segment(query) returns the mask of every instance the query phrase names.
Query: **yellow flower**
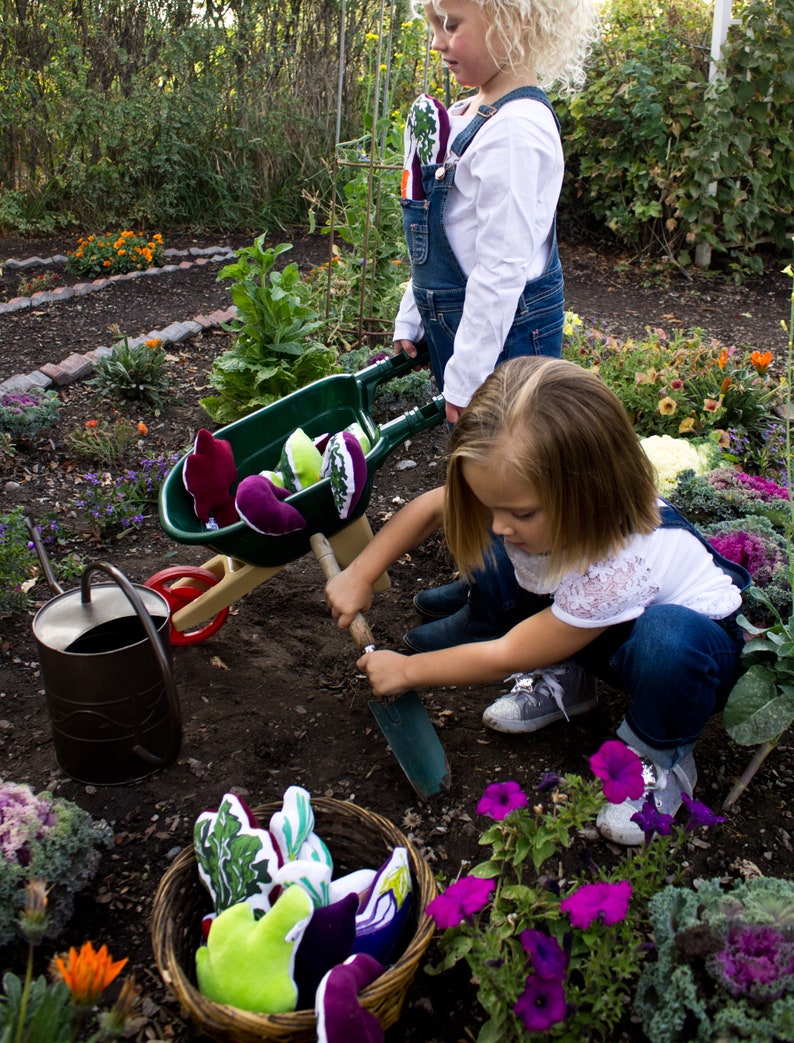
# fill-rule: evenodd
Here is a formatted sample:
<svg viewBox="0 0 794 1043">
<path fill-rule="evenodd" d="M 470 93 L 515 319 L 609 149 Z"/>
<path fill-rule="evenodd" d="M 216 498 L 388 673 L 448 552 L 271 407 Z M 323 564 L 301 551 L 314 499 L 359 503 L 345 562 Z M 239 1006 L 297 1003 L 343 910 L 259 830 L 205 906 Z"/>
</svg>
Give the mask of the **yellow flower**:
<svg viewBox="0 0 794 1043">
<path fill-rule="evenodd" d="M 55 958 L 55 968 L 68 987 L 75 1003 L 88 1007 L 93 1005 L 100 995 L 115 979 L 128 961 L 128 957 L 114 962 L 104 944 L 98 951 L 94 951 L 93 944 L 89 941 L 83 944 L 79 952 L 72 946 L 69 951 L 68 962 L 61 956 Z"/>
<path fill-rule="evenodd" d="M 376 41 L 379 39 L 378 34 L 370 32 L 366 34 L 365 39 L 368 41 Z"/>
<path fill-rule="evenodd" d="M 663 416 L 670 416 L 674 414 L 677 408 L 677 404 L 675 400 L 669 396 L 666 396 L 659 401 L 658 408 L 659 413 Z"/>
<path fill-rule="evenodd" d="M 694 430 L 695 422 L 693 417 L 689 417 L 684 419 L 683 419 L 679 425 L 679 434 L 686 434 Z"/>
</svg>

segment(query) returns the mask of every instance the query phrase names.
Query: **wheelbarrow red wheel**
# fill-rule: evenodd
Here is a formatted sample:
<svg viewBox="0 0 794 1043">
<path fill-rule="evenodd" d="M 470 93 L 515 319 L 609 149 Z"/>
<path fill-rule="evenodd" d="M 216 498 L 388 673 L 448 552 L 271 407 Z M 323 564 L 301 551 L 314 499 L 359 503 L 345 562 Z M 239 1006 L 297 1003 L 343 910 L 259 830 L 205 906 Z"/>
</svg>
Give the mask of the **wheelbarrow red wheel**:
<svg viewBox="0 0 794 1043">
<path fill-rule="evenodd" d="M 163 569 L 147 579 L 143 585 L 162 595 L 168 604 L 171 616 L 194 601 L 219 582 L 215 574 L 201 567 L 181 565 Z M 227 605 L 209 620 L 195 627 L 182 631 L 176 629 L 172 621 L 169 628 L 171 644 L 178 646 L 203 642 L 216 633 L 224 624 L 230 612 Z"/>
</svg>

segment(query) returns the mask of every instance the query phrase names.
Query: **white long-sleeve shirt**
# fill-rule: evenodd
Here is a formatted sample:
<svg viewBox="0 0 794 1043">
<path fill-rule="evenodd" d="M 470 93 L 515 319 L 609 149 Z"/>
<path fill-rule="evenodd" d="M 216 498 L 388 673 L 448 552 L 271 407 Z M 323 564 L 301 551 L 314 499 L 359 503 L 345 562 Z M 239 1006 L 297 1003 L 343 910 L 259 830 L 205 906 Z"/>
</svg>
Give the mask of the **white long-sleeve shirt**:
<svg viewBox="0 0 794 1043">
<path fill-rule="evenodd" d="M 454 346 L 454 353 L 445 370 L 443 392 L 448 401 L 462 408 L 492 371 L 511 327 L 519 297 L 527 281 L 544 273 L 550 250 L 549 238 L 562 183 L 564 164 L 561 144 L 552 113 L 543 103 L 532 99 L 517 99 L 506 104 L 482 126 L 456 166 L 455 180 L 443 219 L 448 240 L 467 278 L 465 303 Z M 394 340 L 421 341 L 423 328 L 409 282 L 396 318 Z M 474 115 L 467 99 L 450 108 L 450 145 Z"/>
</svg>

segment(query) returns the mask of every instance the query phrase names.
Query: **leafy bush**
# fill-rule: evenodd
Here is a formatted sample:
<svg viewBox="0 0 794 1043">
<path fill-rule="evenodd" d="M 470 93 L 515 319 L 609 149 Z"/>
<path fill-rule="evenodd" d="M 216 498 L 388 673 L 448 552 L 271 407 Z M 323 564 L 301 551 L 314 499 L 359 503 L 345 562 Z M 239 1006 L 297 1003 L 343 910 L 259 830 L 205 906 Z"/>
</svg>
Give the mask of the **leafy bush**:
<svg viewBox="0 0 794 1043">
<path fill-rule="evenodd" d="M 59 936 L 72 913 L 74 895 L 90 882 L 99 866 L 101 845 L 110 849 L 113 839 L 112 831 L 105 821 L 94 821 L 89 814 L 73 803 L 45 792 L 35 795 L 28 786 L 5 782 L 0 785 L 0 947 L 16 935 L 18 916 L 24 904 L 24 887 L 27 881 L 46 880 L 49 884 L 47 937 Z"/>
<path fill-rule="evenodd" d="M 593 328 L 587 328 L 569 313 L 566 321 L 563 351 L 564 357 L 596 372 L 620 399 L 639 435 L 665 435 L 714 439 L 735 463 L 740 445 L 743 465 L 750 470 L 761 459 L 768 468 L 770 440 L 780 447 L 784 424 L 774 408 L 783 403 L 784 387 L 768 373 L 773 358 L 770 352 L 740 352 L 733 347 L 727 349 L 697 329 L 688 334 L 676 331 L 670 339 L 663 329 L 651 329 L 643 341 L 622 341 Z"/>
<path fill-rule="evenodd" d="M 790 114 L 794 60 L 794 7 L 753 0 L 734 12 L 739 16 L 726 44 L 720 76 L 709 86 L 709 60 L 712 6 L 695 0 L 645 3 L 639 0 L 609 0 L 602 13 L 604 33 L 593 53 L 584 90 L 573 96 L 554 100 L 563 125 L 568 171 L 564 207 L 581 219 L 582 212 L 607 226 L 624 243 L 689 264 L 695 243 L 703 242 L 747 261 L 762 243 L 783 246 L 791 228 L 789 203 L 794 189 L 791 161 L 794 137 Z"/>
<path fill-rule="evenodd" d="M 237 308 L 237 318 L 223 327 L 235 335 L 234 346 L 215 360 L 208 381 L 221 394 L 203 398 L 200 404 L 217 423 L 229 423 L 337 370 L 335 353 L 314 336 L 323 324 L 309 302 L 309 290 L 295 263 L 288 264 L 281 272 L 274 269 L 277 258 L 291 247 L 290 243 L 264 249 L 264 232 L 251 246 L 237 251 L 238 261 L 221 269 L 217 279 L 232 279 L 231 296 Z"/>
<path fill-rule="evenodd" d="M 142 234 L 127 230 L 117 233 L 81 238 L 75 251 L 69 251 L 66 267 L 73 274 L 90 276 L 111 275 L 163 266 L 163 237 L 157 233 L 149 240 Z"/>
<path fill-rule="evenodd" d="M 124 418 L 117 416 L 111 419 L 88 420 L 83 427 L 66 435 L 65 442 L 70 451 L 83 460 L 104 467 L 113 467 L 120 464 L 133 444 L 148 432 L 146 425 L 141 422 L 136 424 Z"/>
<path fill-rule="evenodd" d="M 124 338 L 115 344 L 110 355 L 95 362 L 96 377 L 86 383 L 95 387 L 100 395 L 111 399 L 143 402 L 157 410 L 163 409 L 163 400 L 172 382 L 167 367 L 167 361 L 162 342 L 156 338 L 130 345 L 128 338 Z"/>
<path fill-rule="evenodd" d="M 9 391 L 0 396 L 0 432 L 7 434 L 13 439 L 34 437 L 42 428 L 50 427 L 57 422 L 62 404 L 57 393 L 32 387 L 29 391 Z"/>
</svg>

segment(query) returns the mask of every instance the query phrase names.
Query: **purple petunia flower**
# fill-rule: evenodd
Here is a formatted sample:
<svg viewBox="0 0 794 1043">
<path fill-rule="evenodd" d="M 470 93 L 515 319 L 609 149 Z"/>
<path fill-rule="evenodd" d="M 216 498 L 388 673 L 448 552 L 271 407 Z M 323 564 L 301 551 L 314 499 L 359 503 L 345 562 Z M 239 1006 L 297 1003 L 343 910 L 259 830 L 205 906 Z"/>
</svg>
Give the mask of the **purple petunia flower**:
<svg viewBox="0 0 794 1043">
<path fill-rule="evenodd" d="M 626 917 L 632 894 L 632 888 L 628 880 L 615 883 L 601 882 L 583 885 L 561 902 L 561 910 L 568 915 L 573 928 L 586 929 L 599 917 L 606 926 L 622 921 Z"/>
<path fill-rule="evenodd" d="M 508 781 L 503 783 L 496 783 L 487 787 L 477 806 L 477 813 L 487 816 L 497 821 L 501 821 L 509 815 L 514 809 L 527 806 L 528 798 L 515 781 Z"/>
<path fill-rule="evenodd" d="M 652 796 L 649 794 L 639 811 L 631 816 L 631 821 L 640 826 L 644 833 L 646 846 L 649 843 L 655 833 L 664 836 L 669 836 L 675 820 L 673 816 L 658 811 Z"/>
<path fill-rule="evenodd" d="M 639 757 L 622 742 L 618 740 L 607 740 L 590 759 L 590 767 L 595 775 L 604 780 L 603 791 L 605 797 L 610 803 L 621 804 L 627 799 L 637 799 L 641 797 L 645 788 L 643 777 L 642 763 Z"/>
<path fill-rule="evenodd" d="M 426 911 L 434 920 L 437 926 L 442 930 L 459 925 L 463 920 L 468 919 L 485 907 L 495 886 L 495 881 L 470 876 L 466 876 L 451 884 L 444 893 L 438 896 L 428 904 Z"/>
<path fill-rule="evenodd" d="M 545 1032 L 555 1024 L 564 1020 L 567 1012 L 563 985 L 559 979 L 545 980 L 533 973 L 526 980 L 525 989 L 515 1004 L 513 1010 L 517 1017 L 521 1019 L 528 1032 Z"/>
<path fill-rule="evenodd" d="M 726 817 L 715 814 L 708 806 L 699 801 L 692 799 L 686 794 L 682 792 L 681 797 L 690 817 L 685 828 L 687 832 L 692 832 L 700 826 L 710 826 L 722 823 L 726 821 Z"/>
<path fill-rule="evenodd" d="M 520 941 L 523 948 L 528 953 L 531 964 L 537 976 L 545 981 L 563 978 L 568 965 L 568 957 L 555 939 L 541 931 L 533 929 L 526 929 L 520 933 Z"/>
<path fill-rule="evenodd" d="M 542 775 L 538 783 L 537 788 L 538 792 L 547 792 L 560 784 L 561 778 L 555 771 L 545 771 Z"/>
</svg>

